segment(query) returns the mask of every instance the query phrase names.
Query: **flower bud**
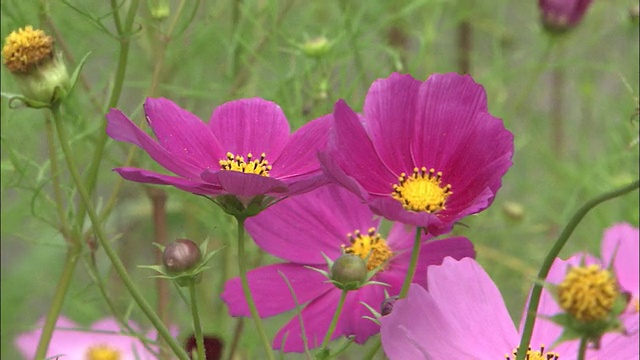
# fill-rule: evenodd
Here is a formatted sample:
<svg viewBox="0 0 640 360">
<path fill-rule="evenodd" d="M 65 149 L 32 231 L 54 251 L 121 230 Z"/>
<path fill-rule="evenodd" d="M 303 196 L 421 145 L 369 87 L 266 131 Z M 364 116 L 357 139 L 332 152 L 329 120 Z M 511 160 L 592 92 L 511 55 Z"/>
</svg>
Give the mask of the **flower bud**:
<svg viewBox="0 0 640 360">
<path fill-rule="evenodd" d="M 303 54 L 311 58 L 320 58 L 329 52 L 333 44 L 333 43 L 323 36 L 322 36 L 307 41 L 299 46 Z"/>
<path fill-rule="evenodd" d="M 170 14 L 170 5 L 168 0 L 149 0 L 148 3 L 150 13 L 153 19 L 161 21 L 167 18 Z"/>
<path fill-rule="evenodd" d="M 396 301 L 399 299 L 399 296 L 395 295 L 397 296 L 392 296 L 387 298 L 382 302 L 381 309 L 381 315 L 384 316 L 390 314 L 392 311 Z"/>
<path fill-rule="evenodd" d="M 520 203 L 509 201 L 503 203 L 502 208 L 504 214 L 509 220 L 519 221 L 523 219 L 525 212 L 524 207 Z"/>
<path fill-rule="evenodd" d="M 25 27 L 13 32 L 6 38 L 2 51 L 4 64 L 10 72 L 14 75 L 16 82 L 22 93 L 26 98 L 43 103 L 51 103 L 59 101 L 66 93 L 70 87 L 69 75 L 60 55 L 54 52 L 54 42 L 52 37 L 45 34 L 42 30 L 34 29 L 30 26 Z"/>
<path fill-rule="evenodd" d="M 547 31 L 558 34 L 574 28 L 579 24 L 591 3 L 591 0 L 539 0 L 538 3 L 541 14 L 541 20 L 543 25 Z"/>
<path fill-rule="evenodd" d="M 342 254 L 333 264 L 331 268 L 331 279 L 340 284 L 349 290 L 356 289 L 366 280 L 368 271 L 367 266 L 363 260 L 363 259 L 358 256 L 349 254 Z"/>
<path fill-rule="evenodd" d="M 639 4 L 635 4 L 630 7 L 628 11 L 629 13 L 629 17 L 630 21 L 634 24 L 638 24 L 639 23 L 640 11 L 640 6 Z"/>
<path fill-rule="evenodd" d="M 187 271 L 195 267 L 200 261 L 202 257 L 200 249 L 193 241 L 186 239 L 179 239 L 165 247 L 163 254 L 163 264 L 168 272 L 177 273 Z"/>
</svg>

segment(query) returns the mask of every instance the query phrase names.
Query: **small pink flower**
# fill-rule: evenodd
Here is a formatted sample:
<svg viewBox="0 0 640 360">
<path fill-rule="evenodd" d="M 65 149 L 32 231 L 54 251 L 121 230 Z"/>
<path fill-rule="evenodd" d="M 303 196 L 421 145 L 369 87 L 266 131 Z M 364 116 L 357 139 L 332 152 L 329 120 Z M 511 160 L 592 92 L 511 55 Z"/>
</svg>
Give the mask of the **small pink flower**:
<svg viewBox="0 0 640 360">
<path fill-rule="evenodd" d="M 447 233 L 455 222 L 468 215 L 480 212 L 491 204 L 501 184 L 501 179 L 512 163 L 513 137 L 500 120 L 488 113 L 485 90 L 469 76 L 450 73 L 432 75 L 423 83 L 407 75 L 393 74 L 388 78 L 374 81 L 365 99 L 363 115 L 357 115 L 343 100 L 336 103 L 333 114 L 335 126 L 326 150 L 320 153 L 324 170 L 334 180 L 367 202 L 373 212 L 392 220 L 426 228 L 433 234 Z"/>
<path fill-rule="evenodd" d="M 538 0 L 538 6 L 541 14 L 542 22 L 547 29 L 556 32 L 563 32 L 577 26 L 584 16 L 591 3 L 592 0 Z"/>
<path fill-rule="evenodd" d="M 247 231 L 263 250 L 289 262 L 261 267 L 248 272 L 249 285 L 261 317 L 269 317 L 294 309 L 295 302 L 282 275 L 288 280 L 300 305 L 304 307 L 301 313 L 309 349 L 320 346 L 336 309 L 341 292 L 322 275 L 306 266 L 328 271 L 323 254 L 334 260 L 341 256 L 343 249 L 364 258 L 371 251 L 367 266 L 371 270 L 387 261 L 382 270 L 374 275 L 371 280 L 385 283 L 391 286 L 369 285 L 348 292 L 343 310 L 332 340 L 341 336 L 355 335 L 355 343 L 361 344 L 379 331 L 379 326 L 372 321 L 362 317 L 373 315 L 362 303 L 363 302 L 380 312 L 386 291 L 391 297 L 399 293 L 407 271 L 416 229 L 396 223 L 385 238 L 378 234 L 380 221 L 355 195 L 337 185 L 328 185 L 308 193 L 279 202 L 246 222 Z M 440 240 L 427 241 L 422 244 L 417 267 L 418 274 L 414 278 L 414 282 L 426 285 L 426 269 L 428 265 L 439 264 L 446 255 L 460 258 L 475 255 L 472 244 L 466 238 L 457 237 Z M 304 352 L 302 333 L 299 318 L 295 315 L 275 336 L 272 347 L 288 352 Z M 249 316 L 250 312 L 244 297 L 239 279 L 235 278 L 227 282 L 222 296 L 232 316 Z"/>
<path fill-rule="evenodd" d="M 434 359 L 458 358 L 463 359 L 504 359 L 507 354 L 513 360 L 512 351 L 519 346 L 520 335 L 513 323 L 498 289 L 489 276 L 475 260 L 467 258 L 458 261 L 447 257 L 440 266 L 428 267 L 428 290 L 414 283 L 406 299 L 397 301 L 392 312 L 381 319 L 381 333 L 384 350 L 391 360 Z M 638 359 L 638 316 L 628 322 L 628 334 L 611 333 L 603 336 L 600 350 L 590 350 L 586 359 Z M 576 359 L 578 351 L 578 341 L 572 341 L 555 344 L 562 331 L 561 327 L 543 318 L 537 319 L 530 345 L 533 350 L 540 350 L 544 345 L 544 353 L 552 352 L 558 354 L 560 359 Z M 559 307 L 545 289 L 539 308 L 539 314 L 551 316 L 559 312 Z M 567 261 L 557 259 L 550 271 L 548 281 L 557 283 L 565 276 Z"/>
<path fill-rule="evenodd" d="M 142 342 L 136 337 L 122 334 L 121 329 L 117 322 L 111 318 L 106 318 L 96 322 L 87 329 L 83 329 L 72 321 L 61 316 L 57 322 L 46 356 L 51 357 L 59 356 L 61 360 L 109 359 L 114 358 L 121 360 L 152 360 L 157 358 L 158 349 L 156 345 L 149 345 L 150 349 L 145 348 Z M 39 329 L 19 335 L 15 342 L 20 352 L 25 359 L 33 359 L 41 335 L 43 320 L 41 320 Z M 155 331 L 145 336 L 149 338 L 155 338 Z M 130 321 L 130 326 L 137 331 L 137 325 Z M 149 339 L 150 344 L 155 340 Z"/>
<path fill-rule="evenodd" d="M 143 183 L 171 185 L 185 191 L 201 195 L 233 195 L 246 200 L 259 195 L 283 197 L 308 191 L 326 182 L 316 155 L 317 151 L 325 145 L 331 119 L 327 116 L 312 121 L 291 135 L 288 123 L 280 107 L 274 103 L 258 98 L 236 100 L 224 104 L 216 108 L 208 124 L 169 100 L 148 98 L 144 105 L 145 116 L 157 140 L 152 138 L 140 129 L 119 110 L 113 108 L 106 116 L 108 121 L 107 132 L 113 139 L 137 145 L 144 150 L 159 164 L 176 176 L 135 168 L 120 168 L 114 169 L 125 179 Z"/>
</svg>

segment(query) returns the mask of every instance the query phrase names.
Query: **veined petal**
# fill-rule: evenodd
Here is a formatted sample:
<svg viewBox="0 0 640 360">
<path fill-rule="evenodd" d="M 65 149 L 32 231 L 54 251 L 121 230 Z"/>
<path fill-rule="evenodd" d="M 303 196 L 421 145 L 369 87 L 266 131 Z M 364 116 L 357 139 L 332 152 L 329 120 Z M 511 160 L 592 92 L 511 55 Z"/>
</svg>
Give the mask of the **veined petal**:
<svg viewBox="0 0 640 360">
<path fill-rule="evenodd" d="M 335 288 L 332 284 L 325 283 L 326 279 L 322 274 L 297 264 L 286 263 L 265 266 L 249 271 L 247 275 L 251 291 L 260 317 L 264 318 L 279 314 L 295 308 L 295 302 L 286 282 L 280 274 L 282 273 L 293 289 L 297 301 L 301 306 Z M 224 291 L 221 297 L 228 307 L 231 316 L 250 316 L 250 312 L 246 302 L 239 277 L 226 282 Z M 327 270 L 325 265 L 323 270 Z"/>
<path fill-rule="evenodd" d="M 218 161 L 226 156 L 226 152 L 220 146 L 218 141 L 209 130 L 208 126 L 193 114 L 181 108 L 169 100 L 162 98 L 155 99 L 149 98 L 145 101 L 144 108 L 147 120 L 162 147 L 175 156 L 201 169 L 214 168 L 219 168 Z"/>
<path fill-rule="evenodd" d="M 289 138 L 290 131 L 288 122 L 280 107 L 275 103 L 258 98 L 234 100 L 219 106 L 215 110 L 209 123 L 210 130 L 219 141 L 223 151 L 246 157 L 249 152 L 256 156 L 265 153 L 268 161 L 272 162 L 279 157 Z"/>
<path fill-rule="evenodd" d="M 382 161 L 397 175 L 403 172 L 409 172 L 416 166 L 411 156 L 410 145 L 415 126 L 418 104 L 420 100 L 418 96 L 421 82 L 408 75 L 394 73 L 389 78 L 376 80 L 371 86 L 366 96 L 364 106 L 364 125 Z"/>
<path fill-rule="evenodd" d="M 147 134 L 140 129 L 119 110 L 112 108 L 106 116 L 107 120 L 107 134 L 115 140 L 130 143 L 136 145 L 147 152 L 151 158 L 170 171 L 187 179 L 194 179 L 198 177 L 202 170 L 188 161 L 185 161 L 182 156 L 175 156 L 162 147 Z"/>
<path fill-rule="evenodd" d="M 328 136 L 333 123 L 333 116 L 329 114 L 314 120 L 306 124 L 293 133 L 288 143 L 278 158 L 273 161 L 273 168 L 270 172 L 270 176 L 281 179 L 285 179 L 302 175 L 316 173 L 320 174 L 322 173 L 317 155 L 318 151 L 326 147 Z"/>
<path fill-rule="evenodd" d="M 333 114 L 335 127 L 334 134 L 336 148 L 332 148 L 333 142 L 329 142 L 328 150 L 330 154 L 341 169 L 349 176 L 355 179 L 367 192 L 377 194 L 390 194 L 393 190 L 391 184 L 397 181 L 397 176 L 382 161 L 377 153 L 374 145 L 362 125 L 358 116 L 344 101 L 340 100 L 335 105 Z"/>
<path fill-rule="evenodd" d="M 152 171 L 135 168 L 115 168 L 114 170 L 125 179 L 131 181 L 143 183 L 163 185 L 170 185 L 182 190 L 196 194 L 203 195 L 217 195 L 223 193 L 223 189 L 219 185 L 193 181 L 178 177 L 160 174 Z"/>
<path fill-rule="evenodd" d="M 341 254 L 340 244 L 349 245 L 347 234 L 352 233 L 356 230 L 365 232 L 372 227 L 377 228 L 379 220 L 373 220 L 373 215 L 366 205 L 361 203 L 357 197 L 341 187 L 334 185 L 327 185 L 310 192 L 287 199 L 271 206 L 254 217 L 247 219 L 246 224 L 247 231 L 261 248 L 271 254 L 296 263 L 311 264 L 325 264 L 322 252 L 334 260 Z"/>
<path fill-rule="evenodd" d="M 221 170 L 215 172 L 207 170 L 201 174 L 202 179 L 210 183 L 219 184 L 224 190 L 224 192 L 243 197 L 251 197 L 259 195 L 284 194 L 288 191 L 287 185 L 283 182 L 277 179 L 253 174 L 234 171 Z"/>
</svg>

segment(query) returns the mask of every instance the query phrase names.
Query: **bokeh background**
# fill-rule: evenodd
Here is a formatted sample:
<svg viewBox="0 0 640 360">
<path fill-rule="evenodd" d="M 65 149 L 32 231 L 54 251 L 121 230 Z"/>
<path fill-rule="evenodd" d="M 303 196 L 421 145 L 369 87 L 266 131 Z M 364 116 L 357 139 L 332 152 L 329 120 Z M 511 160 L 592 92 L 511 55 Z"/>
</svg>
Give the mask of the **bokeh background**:
<svg viewBox="0 0 640 360">
<path fill-rule="evenodd" d="M 468 72 L 487 89 L 490 113 L 503 119 L 507 128 L 515 134 L 515 160 L 493 205 L 483 213 L 467 218 L 454 230 L 475 242 L 479 260 L 497 283 L 515 320 L 519 319 L 532 276 L 571 215 L 590 197 L 638 179 L 638 149 L 639 31 L 628 10 L 639 5 L 631 0 L 594 1 L 581 24 L 549 46 L 550 38 L 540 25 L 537 1 L 477 0 L 356 1 L 237 0 L 233 1 L 167 1 L 170 11 L 167 20 L 155 19 L 150 7 L 163 1 L 140 1 L 131 42 L 124 89 L 118 107 L 136 121 L 142 120 L 141 105 L 147 95 L 167 97 L 206 120 L 217 105 L 235 98 L 258 96 L 279 103 L 294 128 L 331 111 L 336 100 L 343 99 L 359 111 L 370 83 L 393 72 L 409 73 L 422 81 L 434 72 Z M 51 202 L 51 170 L 47 155 L 44 112 L 30 109 L 11 109 L 4 98 L 1 103 L 1 358 L 19 359 L 12 341 L 18 333 L 32 330 L 37 320 L 45 314 L 61 270 L 66 247 L 55 227 L 55 209 Z M 30 24 L 52 33 L 71 70 L 86 53 L 91 52 L 82 72 L 82 79 L 71 99 L 68 119 L 76 160 L 85 169 L 104 121 L 104 110 L 113 82 L 120 42 L 106 32 L 115 30 L 110 5 L 105 1 L 1 1 L 0 29 L 3 40 L 14 29 Z M 233 220 L 207 201 L 167 187 L 167 238 L 210 239 L 210 249 L 228 246 L 215 258 L 200 287 L 205 332 L 227 340 L 237 321 L 228 317 L 219 296 L 223 279 L 236 274 Z M 153 303 L 155 294 L 151 272 L 137 267 L 155 262 L 154 231 L 149 189 L 134 183 L 123 183 L 106 228 L 135 279 Z M 84 325 L 110 314 L 87 263 L 93 258 L 117 311 L 128 314 L 145 327 L 149 325 L 128 296 L 102 253 L 86 248 L 62 313 Z M 604 228 L 624 220 L 638 226 L 639 208 L 637 192 L 601 205 L 584 218 L 563 252 L 564 256 L 580 250 L 599 254 L 599 242 Z M 109 141 L 99 175 L 95 200 L 101 207 L 120 180 L 110 169 L 125 163 L 130 147 Z M 171 288 L 171 320 L 187 333 L 190 328 L 189 311 Z M 240 346 L 239 358 L 248 358 L 259 345 L 249 318 Z M 315 58 L 303 51 L 303 43 L 324 36 L 331 46 Z M 279 261 L 250 245 L 253 264 Z M 291 317 L 293 313 L 265 321 L 271 335 Z M 2 67 L 1 91 L 18 91 L 7 70 Z M 138 166 L 157 168 L 141 150 L 132 154 Z M 77 195 L 63 170 L 67 199 L 76 203 Z M 360 358 L 363 349 L 354 345 L 342 358 Z M 131 1 L 117 2 L 126 10 Z M 175 23 L 172 35 L 165 33 Z"/>
</svg>

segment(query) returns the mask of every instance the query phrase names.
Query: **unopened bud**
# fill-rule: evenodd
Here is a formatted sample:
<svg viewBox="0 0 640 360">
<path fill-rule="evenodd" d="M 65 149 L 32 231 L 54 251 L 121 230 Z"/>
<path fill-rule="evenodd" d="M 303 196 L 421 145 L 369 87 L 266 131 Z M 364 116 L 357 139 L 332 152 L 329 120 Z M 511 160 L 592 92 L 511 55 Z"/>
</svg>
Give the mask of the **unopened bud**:
<svg viewBox="0 0 640 360">
<path fill-rule="evenodd" d="M 398 300 L 399 296 L 392 296 L 387 298 L 382 302 L 381 309 L 381 315 L 383 316 L 387 315 L 391 313 L 396 301 Z"/>
<path fill-rule="evenodd" d="M 156 20 L 161 21 L 167 18 L 170 14 L 170 5 L 168 0 L 149 0 L 148 3 L 149 8 L 152 18 Z"/>
<path fill-rule="evenodd" d="M 563 33 L 576 27 L 582 19 L 590 5 L 592 0 L 538 0 L 542 23 L 546 30 L 552 33 Z"/>
<path fill-rule="evenodd" d="M 299 46 L 303 54 L 309 57 L 314 58 L 319 58 L 323 56 L 328 53 L 333 45 L 333 43 L 323 36 L 322 36 L 307 41 Z"/>
<path fill-rule="evenodd" d="M 363 260 L 363 259 L 358 256 L 349 254 L 344 254 L 336 260 L 331 268 L 331 278 L 336 282 L 350 289 L 358 288 L 360 284 L 366 280 L 368 271 L 367 266 Z"/>
<path fill-rule="evenodd" d="M 175 273 L 183 272 L 194 268 L 200 261 L 202 257 L 200 249 L 193 241 L 186 239 L 179 239 L 165 247 L 163 254 L 163 264 L 167 270 L 167 271 Z"/>
</svg>

